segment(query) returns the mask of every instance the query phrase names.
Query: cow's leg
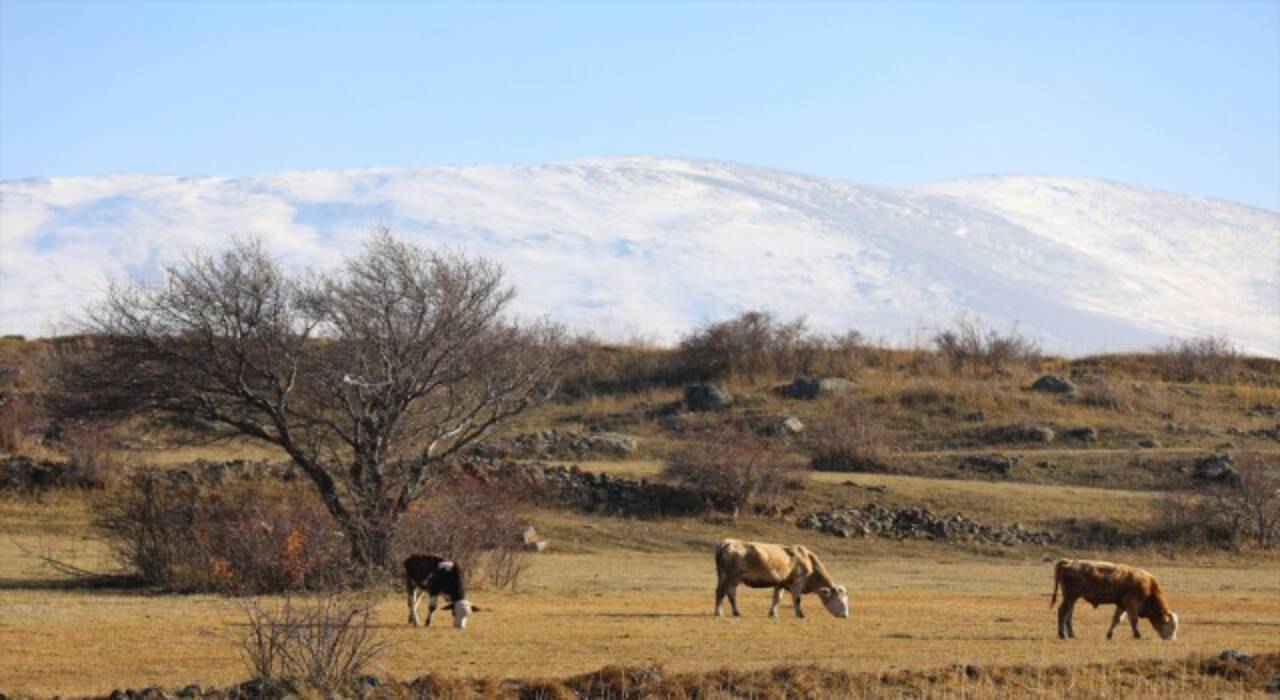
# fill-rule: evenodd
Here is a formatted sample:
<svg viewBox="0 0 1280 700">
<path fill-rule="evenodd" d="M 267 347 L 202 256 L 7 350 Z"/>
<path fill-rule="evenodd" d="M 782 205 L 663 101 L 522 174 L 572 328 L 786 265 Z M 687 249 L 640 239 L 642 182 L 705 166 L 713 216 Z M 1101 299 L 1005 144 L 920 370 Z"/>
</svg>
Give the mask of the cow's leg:
<svg viewBox="0 0 1280 700">
<path fill-rule="evenodd" d="M 426 621 L 426 626 L 430 627 L 431 623 L 432 617 L 438 606 L 438 595 L 433 594 L 429 596 L 428 613 Z"/>
<path fill-rule="evenodd" d="M 1065 597 L 1064 598 L 1058 609 L 1058 632 L 1060 639 L 1069 639 L 1074 638 L 1074 633 L 1072 623 L 1072 619 L 1076 598 Z"/>
<path fill-rule="evenodd" d="M 1122 616 L 1125 615 L 1125 609 L 1120 605 L 1116 605 L 1112 620 L 1106 636 L 1106 640 L 1112 640 L 1114 630 L 1119 623 Z"/>
<path fill-rule="evenodd" d="M 791 591 L 793 599 L 793 603 L 795 614 L 797 618 L 804 618 L 805 616 L 801 608 L 801 600 L 804 584 L 802 581 L 791 585 Z"/>
<path fill-rule="evenodd" d="M 1141 635 L 1139 629 L 1138 609 L 1136 603 L 1131 599 L 1125 600 L 1125 612 L 1129 619 L 1133 634 L 1135 639 L 1141 639 Z"/>
<path fill-rule="evenodd" d="M 733 617 L 740 617 L 741 615 L 736 602 L 736 596 L 737 584 L 729 584 L 727 588 L 727 593 L 731 606 Z"/>
<path fill-rule="evenodd" d="M 717 582 L 715 601 L 714 615 L 717 617 L 722 617 L 722 604 L 727 592 L 727 587 L 724 581 Z"/>
<path fill-rule="evenodd" d="M 417 612 L 417 604 L 418 600 L 416 583 L 410 578 L 406 578 L 406 586 L 407 604 L 409 611 L 407 623 L 416 627 L 419 623 Z"/>
<path fill-rule="evenodd" d="M 772 602 L 768 615 L 772 619 L 777 616 L 777 608 L 780 603 L 782 595 L 782 586 L 774 587 Z"/>
</svg>

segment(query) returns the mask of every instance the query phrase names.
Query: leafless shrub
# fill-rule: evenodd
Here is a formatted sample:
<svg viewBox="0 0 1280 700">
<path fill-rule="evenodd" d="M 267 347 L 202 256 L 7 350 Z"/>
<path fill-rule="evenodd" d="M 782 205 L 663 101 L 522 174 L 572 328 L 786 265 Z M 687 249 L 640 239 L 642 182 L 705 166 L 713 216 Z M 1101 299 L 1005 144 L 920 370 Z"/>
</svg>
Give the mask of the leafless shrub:
<svg viewBox="0 0 1280 700">
<path fill-rule="evenodd" d="M 811 468 L 817 471 L 830 471 L 867 472 L 884 471 L 884 455 L 879 435 L 863 402 L 856 397 L 845 397 L 833 404 L 831 410 L 808 430 L 807 447 Z"/>
<path fill-rule="evenodd" d="M 96 423 L 85 423 L 63 429 L 58 445 L 60 449 L 67 457 L 69 462 L 88 473 L 97 475 L 105 481 L 115 473 L 120 465 L 116 452 L 115 439 L 110 428 Z"/>
<path fill-rule="evenodd" d="M 1224 382 L 1241 373 L 1243 356 L 1238 347 L 1229 338 L 1218 336 L 1203 336 L 1195 338 L 1175 340 L 1156 351 L 1155 355 L 1161 375 L 1166 380 L 1184 382 Z"/>
<path fill-rule="evenodd" d="M 202 488 L 180 471 L 167 474 L 140 470 L 128 476 L 95 503 L 95 526 L 109 544 L 121 566 L 151 584 L 177 590 L 226 592 L 238 594 L 331 589 L 349 584 L 355 576 L 346 545 L 326 511 L 305 493 L 274 496 L 248 490 L 213 492 Z"/>
<path fill-rule="evenodd" d="M 1157 501 L 1154 507 L 1155 535 L 1157 539 L 1172 543 L 1209 545 L 1237 549 L 1248 543 L 1263 549 L 1270 549 L 1280 546 L 1280 465 L 1267 464 L 1261 456 L 1253 453 L 1239 453 L 1233 462 L 1239 479 L 1234 483 L 1226 483 L 1203 487 L 1196 492 L 1168 494 Z"/>
<path fill-rule="evenodd" d="M 731 319 L 707 324 L 684 337 L 677 351 L 677 364 L 684 369 L 684 375 L 699 380 L 718 378 L 750 382 L 755 382 L 761 379 L 819 372 L 840 375 L 852 374 L 861 364 L 867 351 L 866 339 L 854 330 L 833 336 L 824 336 L 809 331 L 803 318 L 782 322 L 768 312 L 750 311 Z"/>
<path fill-rule="evenodd" d="M 730 428 L 726 428 L 708 438 L 697 440 L 683 446 L 665 462 L 663 472 L 666 477 L 714 494 L 732 504 L 736 515 L 742 507 L 775 505 L 786 490 L 802 487 L 808 473 L 800 466 L 774 453 L 766 440 L 755 434 Z"/>
<path fill-rule="evenodd" d="M 484 580 L 496 588 L 517 589 L 521 578 L 528 567 L 528 560 L 519 535 L 529 521 L 521 503 L 500 485 L 468 481 L 464 483 L 441 486 L 434 495 L 417 506 L 406 515 L 397 534 L 395 548 L 398 560 L 414 553 L 430 553 L 444 556 L 460 564 L 473 582 Z"/>
<path fill-rule="evenodd" d="M 20 453 L 30 445 L 29 435 L 35 418 L 33 409 L 27 396 L 0 388 L 0 452 L 9 453 Z"/>
<path fill-rule="evenodd" d="M 1041 351 L 1037 342 L 1019 333 L 1016 327 L 1005 333 L 986 327 L 978 320 L 961 316 L 952 328 L 942 330 L 934 334 L 932 341 L 934 348 L 948 360 L 953 371 L 967 370 L 972 372 L 994 374 L 999 373 L 1016 364 L 1029 364 L 1040 358 Z"/>
<path fill-rule="evenodd" d="M 255 600 L 246 608 L 246 631 L 238 640 L 238 648 L 250 672 L 259 680 L 287 679 L 313 689 L 331 693 L 347 689 L 377 662 L 388 646 L 387 642 L 379 637 L 374 619 L 373 604 L 371 600 L 331 594 L 300 602 L 291 596 L 278 606 L 268 607 Z"/>
</svg>

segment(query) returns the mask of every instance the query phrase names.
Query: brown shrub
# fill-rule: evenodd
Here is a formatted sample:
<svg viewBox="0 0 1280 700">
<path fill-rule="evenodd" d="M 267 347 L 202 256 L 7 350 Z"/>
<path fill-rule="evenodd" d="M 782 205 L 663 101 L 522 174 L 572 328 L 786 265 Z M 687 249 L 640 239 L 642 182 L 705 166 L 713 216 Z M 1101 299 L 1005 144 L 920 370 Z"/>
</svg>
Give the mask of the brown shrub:
<svg viewBox="0 0 1280 700">
<path fill-rule="evenodd" d="M 766 440 L 756 434 L 731 428 L 726 428 L 708 436 L 689 442 L 676 451 L 664 464 L 663 475 L 721 498 L 733 506 L 735 515 L 742 507 L 775 505 L 786 490 L 802 487 L 807 474 L 803 467 L 776 455 Z"/>
<path fill-rule="evenodd" d="M 264 681 L 286 679 L 327 693 L 349 689 L 378 660 L 388 645 L 378 634 L 373 601 L 362 598 L 330 594 L 300 602 L 290 595 L 279 606 L 269 607 L 255 601 L 246 607 L 245 633 L 236 640 L 237 646 L 253 678 Z"/>
<path fill-rule="evenodd" d="M 529 520 L 522 504 L 503 485 L 469 480 L 462 483 L 442 485 L 435 495 L 419 504 L 403 516 L 398 528 L 394 545 L 398 561 L 414 553 L 429 553 L 444 556 L 457 562 L 469 573 L 469 583 L 484 581 L 498 589 L 509 588 L 515 591 L 529 565 L 520 535 Z"/>
<path fill-rule="evenodd" d="M 1161 376 L 1168 381 L 1191 382 L 1224 382 L 1238 377 L 1244 369 L 1243 356 L 1238 347 L 1229 338 L 1218 336 L 1204 336 L 1195 338 L 1175 340 L 1155 352 L 1154 358 Z"/>
<path fill-rule="evenodd" d="M 680 343 L 677 353 L 677 362 L 683 369 L 683 375 L 699 380 L 722 379 L 753 383 L 763 379 L 820 373 L 841 376 L 852 375 L 865 361 L 867 342 L 856 330 L 826 337 L 809 331 L 803 318 L 782 322 L 766 311 L 749 311 L 731 319 L 709 323 L 685 336 Z"/>
<path fill-rule="evenodd" d="M 1172 544 L 1218 546 L 1235 550 L 1248 543 L 1266 550 L 1280 546 L 1280 465 L 1268 464 L 1259 454 L 1241 453 L 1234 458 L 1234 467 L 1238 474 L 1237 482 L 1207 485 L 1194 492 L 1168 494 L 1156 501 L 1153 514 L 1155 539 Z"/>
<path fill-rule="evenodd" d="M 864 403 L 856 397 L 846 397 L 832 403 L 830 411 L 807 431 L 806 447 L 809 455 L 811 468 L 817 471 L 855 472 L 870 472 L 885 471 L 884 454 L 879 434 Z"/>
<path fill-rule="evenodd" d="M 140 470 L 129 475 L 95 503 L 95 525 L 123 567 L 153 585 L 181 591 L 213 591 L 239 594 L 326 589 L 348 584 L 352 579 L 348 548 L 328 513 L 305 492 L 276 496 L 246 486 L 239 490 L 213 492 L 202 488 L 183 472 L 161 473 Z"/>
<path fill-rule="evenodd" d="M 976 373 L 997 374 L 1016 364 L 1029 365 L 1041 359 L 1041 351 L 1038 342 L 1018 333 L 1016 327 L 1005 333 L 985 327 L 980 320 L 962 317 L 957 320 L 952 328 L 939 331 L 933 335 L 932 342 L 935 349 L 948 360 L 952 370 L 957 372 L 965 370 Z"/>
</svg>

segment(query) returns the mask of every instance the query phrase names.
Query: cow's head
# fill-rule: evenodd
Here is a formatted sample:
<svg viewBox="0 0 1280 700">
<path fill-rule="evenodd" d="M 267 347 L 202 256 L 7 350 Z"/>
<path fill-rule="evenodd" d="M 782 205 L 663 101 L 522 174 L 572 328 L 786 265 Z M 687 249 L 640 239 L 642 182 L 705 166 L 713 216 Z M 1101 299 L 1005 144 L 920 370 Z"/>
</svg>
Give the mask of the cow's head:
<svg viewBox="0 0 1280 700">
<path fill-rule="evenodd" d="M 1177 613 L 1170 612 L 1157 620 L 1153 620 L 1153 625 L 1163 640 L 1176 640 L 1176 636 L 1179 623 Z"/>
<path fill-rule="evenodd" d="M 448 607 L 452 610 L 454 627 L 460 629 L 466 628 L 468 618 L 471 612 L 479 612 L 482 608 L 474 605 L 466 599 L 451 602 Z"/>
<path fill-rule="evenodd" d="M 840 618 L 848 618 L 850 613 L 849 597 L 846 586 L 838 585 L 833 587 L 821 587 L 817 592 L 824 605 L 833 616 Z"/>
</svg>

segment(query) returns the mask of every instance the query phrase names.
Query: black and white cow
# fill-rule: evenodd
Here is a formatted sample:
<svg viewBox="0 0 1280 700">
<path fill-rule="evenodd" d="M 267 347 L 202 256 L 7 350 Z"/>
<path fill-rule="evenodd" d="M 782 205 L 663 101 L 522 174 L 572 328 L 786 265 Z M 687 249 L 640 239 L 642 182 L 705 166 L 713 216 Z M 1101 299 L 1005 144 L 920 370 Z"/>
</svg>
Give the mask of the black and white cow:
<svg viewBox="0 0 1280 700">
<path fill-rule="evenodd" d="M 452 610 L 455 628 L 466 628 L 468 616 L 473 611 L 480 611 L 479 607 L 471 604 L 466 597 L 463 569 L 454 562 L 435 555 L 414 554 L 404 561 L 409 610 L 408 623 L 416 626 L 420 625 L 417 608 L 420 599 L 419 595 L 422 590 L 430 597 L 426 625 L 430 626 L 432 616 L 437 608 L 438 596 L 445 595 L 450 601 L 446 608 Z"/>
</svg>

